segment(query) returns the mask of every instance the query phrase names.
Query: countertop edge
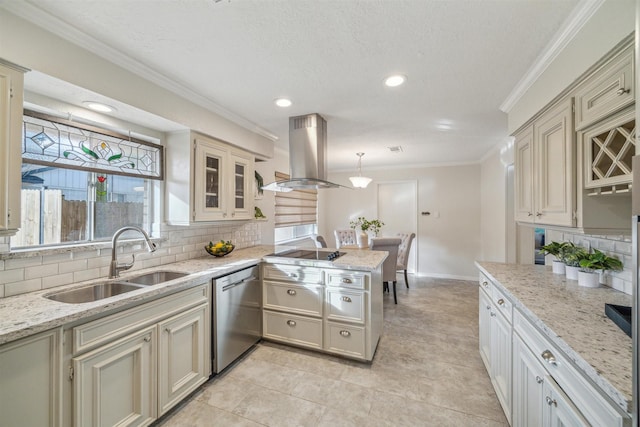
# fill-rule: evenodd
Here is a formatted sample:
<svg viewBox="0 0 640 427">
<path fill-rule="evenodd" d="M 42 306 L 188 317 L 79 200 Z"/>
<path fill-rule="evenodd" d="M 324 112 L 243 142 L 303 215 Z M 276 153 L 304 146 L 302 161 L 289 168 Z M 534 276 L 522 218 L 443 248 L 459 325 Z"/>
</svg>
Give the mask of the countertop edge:
<svg viewBox="0 0 640 427">
<path fill-rule="evenodd" d="M 601 389 L 603 393 L 629 415 L 632 402 L 631 397 L 627 397 L 615 387 L 588 362 L 563 339 L 559 336 L 541 319 L 515 296 L 479 262 L 475 261 L 476 267 L 504 292 L 512 301 L 514 307 L 520 310 L 525 316 L 538 330 L 564 353 L 564 354 L 585 377 L 592 383 Z"/>
</svg>

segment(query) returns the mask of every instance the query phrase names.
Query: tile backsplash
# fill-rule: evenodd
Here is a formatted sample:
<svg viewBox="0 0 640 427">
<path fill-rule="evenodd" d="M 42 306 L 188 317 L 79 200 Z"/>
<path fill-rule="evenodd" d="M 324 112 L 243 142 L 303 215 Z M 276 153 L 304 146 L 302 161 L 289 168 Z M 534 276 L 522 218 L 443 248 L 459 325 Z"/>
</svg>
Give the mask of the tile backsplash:
<svg viewBox="0 0 640 427">
<path fill-rule="evenodd" d="M 624 270 L 617 272 L 607 271 L 605 274 L 605 285 L 628 294 L 632 294 L 632 268 L 633 264 L 632 253 L 632 239 L 631 235 L 621 235 L 605 236 L 581 234 L 577 234 L 547 229 L 545 235 L 545 242 L 558 241 L 558 242 L 567 241 L 571 242 L 586 249 L 590 249 L 594 248 L 600 250 L 608 255 L 619 259 L 624 264 Z"/>
<path fill-rule="evenodd" d="M 16 295 L 83 281 L 108 277 L 111 254 L 111 242 L 70 247 L 45 248 L 27 251 L 8 252 L 8 238 L 0 239 L 0 298 Z M 118 245 L 118 258 L 120 262 L 128 262 L 131 258 L 131 254 L 135 252 L 136 258 L 132 271 L 200 257 L 208 256 L 202 247 L 211 241 L 231 240 L 237 249 L 261 244 L 261 223 L 249 222 L 244 224 L 222 225 L 192 225 L 188 227 L 161 225 L 153 237 L 158 249 L 152 253 L 147 252 L 141 241 Z"/>
</svg>

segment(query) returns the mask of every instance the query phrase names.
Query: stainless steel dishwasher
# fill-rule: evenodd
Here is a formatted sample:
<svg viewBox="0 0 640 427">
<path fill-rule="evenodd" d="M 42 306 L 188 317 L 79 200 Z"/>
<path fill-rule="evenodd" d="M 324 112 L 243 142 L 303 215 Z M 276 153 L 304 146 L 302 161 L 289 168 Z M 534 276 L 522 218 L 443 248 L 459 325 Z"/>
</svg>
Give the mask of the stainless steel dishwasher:
<svg viewBox="0 0 640 427">
<path fill-rule="evenodd" d="M 261 286 L 258 266 L 254 266 L 227 275 L 214 280 L 212 328 L 213 334 L 212 368 L 214 373 L 220 372 L 261 339 L 262 332 L 261 293 Z"/>
</svg>

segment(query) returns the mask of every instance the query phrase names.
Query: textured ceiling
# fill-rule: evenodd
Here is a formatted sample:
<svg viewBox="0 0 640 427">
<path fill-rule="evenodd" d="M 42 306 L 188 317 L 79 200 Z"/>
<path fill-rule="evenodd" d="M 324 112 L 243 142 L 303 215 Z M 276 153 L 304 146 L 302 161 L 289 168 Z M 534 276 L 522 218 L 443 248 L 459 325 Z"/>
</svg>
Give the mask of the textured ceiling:
<svg viewBox="0 0 640 427">
<path fill-rule="evenodd" d="M 363 168 L 372 167 L 478 161 L 487 151 L 507 138 L 506 116 L 499 107 L 570 15 L 579 0 L 208 0 L 33 0 L 29 3 L 141 63 L 278 137 L 277 146 L 288 146 L 288 116 L 318 112 L 328 120 L 329 168 L 334 170 L 354 168 L 357 161 L 356 152 L 364 151 Z M 381 81 L 392 72 L 408 75 L 408 82 L 400 88 L 385 88 Z M 292 99 L 293 106 L 281 110 L 272 101 L 281 95 Z M 402 153 L 392 155 L 387 147 L 402 146 Z"/>
</svg>

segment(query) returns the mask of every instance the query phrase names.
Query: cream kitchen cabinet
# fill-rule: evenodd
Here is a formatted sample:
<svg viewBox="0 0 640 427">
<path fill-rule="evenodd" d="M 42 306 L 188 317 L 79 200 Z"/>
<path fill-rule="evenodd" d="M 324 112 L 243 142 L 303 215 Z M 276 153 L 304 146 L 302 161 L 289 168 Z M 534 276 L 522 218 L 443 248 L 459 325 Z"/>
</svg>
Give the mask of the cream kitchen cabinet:
<svg viewBox="0 0 640 427">
<path fill-rule="evenodd" d="M 576 130 L 581 130 L 619 111 L 635 102 L 635 70 L 634 45 L 632 41 L 626 47 L 603 64 L 594 72 L 582 81 L 576 89 L 575 95 L 576 103 Z"/>
<path fill-rule="evenodd" d="M 369 272 L 280 264 L 264 263 L 263 268 L 263 338 L 276 341 L 362 360 L 372 360 L 382 329 L 382 284 L 376 285 L 381 279 L 380 271 Z"/>
<path fill-rule="evenodd" d="M 62 399 L 61 374 L 62 360 L 62 329 L 58 328 L 0 346 L 0 424 L 7 427 L 36 426 L 62 426 L 62 413 L 61 409 Z"/>
<path fill-rule="evenodd" d="M 573 122 L 573 99 L 566 99 L 545 112 L 529 126 L 516 135 L 515 176 L 516 201 L 515 216 L 517 221 L 524 222 L 572 227 L 576 226 L 575 215 L 576 196 L 575 173 L 575 158 Z"/>
<path fill-rule="evenodd" d="M 211 284 L 207 283 L 127 310 L 72 327 L 66 332 L 70 345 L 70 381 L 72 405 L 64 406 L 73 410 L 72 424 L 78 426 L 121 425 L 148 425 L 176 404 L 208 379 L 211 373 L 210 354 L 210 304 L 209 297 Z"/>
<path fill-rule="evenodd" d="M 508 420 L 511 421 L 512 396 L 512 326 L 511 322 L 512 312 L 512 306 L 508 298 L 495 287 L 484 275 L 480 274 L 479 336 L 481 357 L 486 366 L 499 401 Z"/>
<path fill-rule="evenodd" d="M 544 384 L 546 372 L 540 363 L 531 352 L 519 336 L 515 334 L 513 340 L 513 400 L 512 423 L 512 427 L 526 427 L 543 426 L 543 421 L 546 417 L 543 413 L 545 401 L 544 400 Z"/>
<path fill-rule="evenodd" d="M 21 225 L 21 149 L 23 102 L 23 73 L 29 70 L 0 59 L 0 235 L 13 235 Z"/>
<path fill-rule="evenodd" d="M 165 184 L 166 216 L 168 222 L 177 225 L 184 225 L 195 222 L 238 220 L 253 219 L 253 197 L 254 157 L 250 153 L 209 137 L 193 132 L 180 132 L 169 135 L 167 139 L 167 176 Z"/>
</svg>

